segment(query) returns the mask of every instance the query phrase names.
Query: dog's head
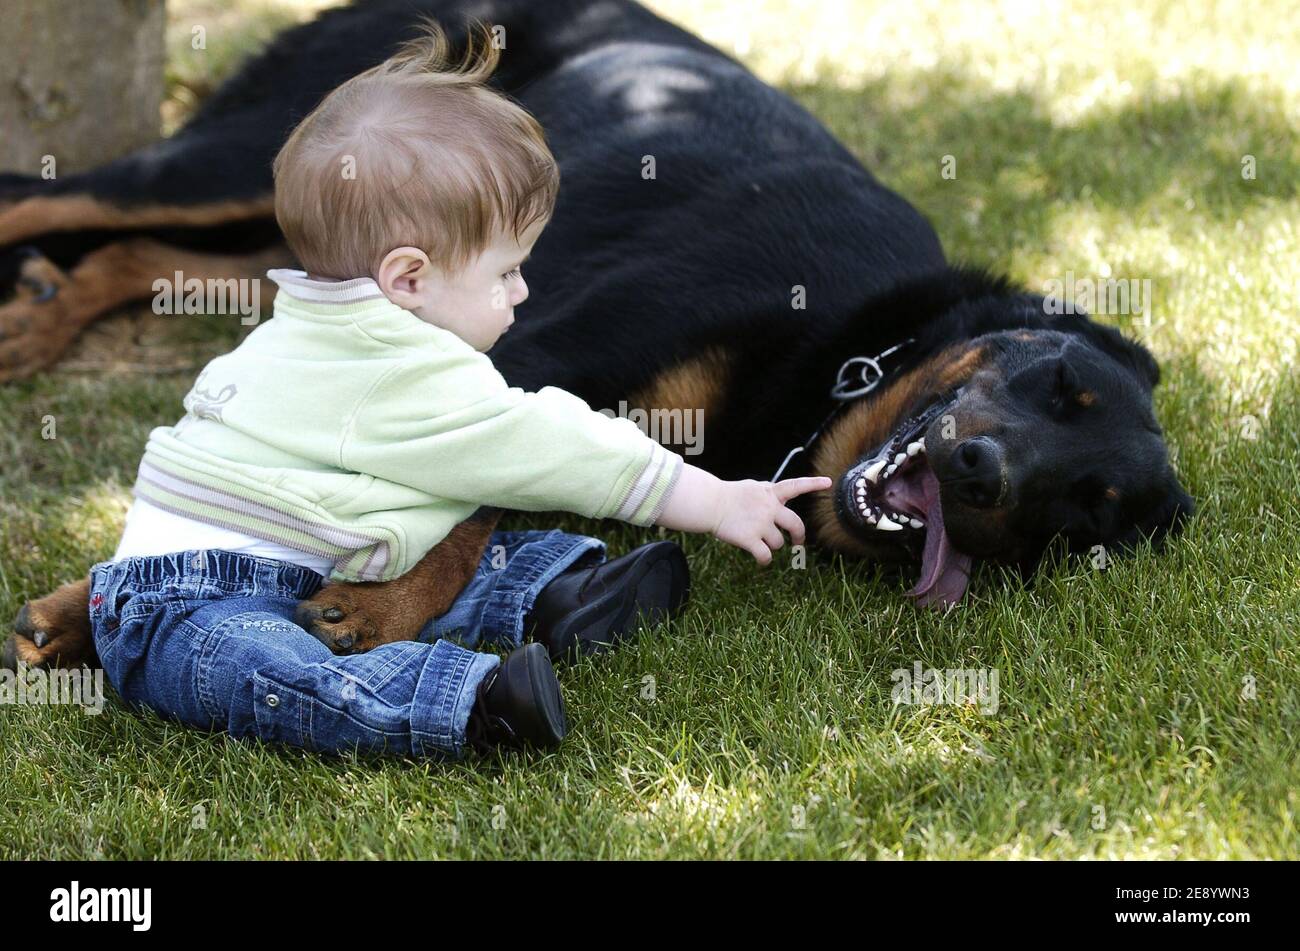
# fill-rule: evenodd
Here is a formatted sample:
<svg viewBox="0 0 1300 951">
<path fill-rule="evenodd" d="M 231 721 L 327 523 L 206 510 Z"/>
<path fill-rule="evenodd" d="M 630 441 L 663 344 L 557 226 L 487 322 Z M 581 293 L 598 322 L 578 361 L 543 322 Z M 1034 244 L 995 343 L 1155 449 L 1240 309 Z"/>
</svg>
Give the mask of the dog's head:
<svg viewBox="0 0 1300 951">
<path fill-rule="evenodd" d="M 1112 329 L 1075 315 L 1049 329 L 1023 328 L 991 332 L 946 349 L 847 412 L 824 440 L 813 466 L 836 481 L 816 520 L 824 538 L 838 548 L 881 559 L 921 561 L 921 578 L 912 593 L 920 603 L 941 606 L 957 602 L 965 591 L 972 560 L 979 557 L 1031 570 L 1054 539 L 1063 539 L 1070 552 L 1125 549 L 1144 537 L 1159 541 L 1193 511 L 1193 503 L 1174 474 L 1151 401 L 1159 370 L 1149 352 Z"/>
</svg>

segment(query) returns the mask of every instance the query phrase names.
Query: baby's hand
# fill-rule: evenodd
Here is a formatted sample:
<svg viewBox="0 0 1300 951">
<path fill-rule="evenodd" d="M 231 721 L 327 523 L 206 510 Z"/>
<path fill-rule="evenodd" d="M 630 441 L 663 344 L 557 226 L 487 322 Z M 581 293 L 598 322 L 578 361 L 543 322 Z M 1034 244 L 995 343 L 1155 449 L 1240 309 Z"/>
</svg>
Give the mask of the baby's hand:
<svg viewBox="0 0 1300 951">
<path fill-rule="evenodd" d="M 806 477 L 784 480 L 778 483 L 750 480 L 723 483 L 720 512 L 712 533 L 719 539 L 750 552 L 762 566 L 772 562 L 772 552 L 784 545 L 783 529 L 789 533 L 793 544 L 804 544 L 806 532 L 803 522 L 785 503 L 804 493 L 831 488 L 832 480 L 827 477 Z"/>
</svg>

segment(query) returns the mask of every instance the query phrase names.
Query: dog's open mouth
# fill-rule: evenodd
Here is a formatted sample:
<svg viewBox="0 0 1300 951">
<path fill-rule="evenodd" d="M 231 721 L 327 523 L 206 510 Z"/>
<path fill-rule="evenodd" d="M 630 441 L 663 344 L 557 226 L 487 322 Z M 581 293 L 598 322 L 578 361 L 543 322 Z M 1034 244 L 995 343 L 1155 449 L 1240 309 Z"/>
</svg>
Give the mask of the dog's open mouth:
<svg viewBox="0 0 1300 951">
<path fill-rule="evenodd" d="M 944 528 L 939 482 L 931 469 L 925 447 L 925 431 L 954 400 L 951 395 L 934 402 L 921 413 L 905 421 L 876 453 L 853 467 L 842 477 L 839 492 L 840 507 L 862 532 L 880 532 L 882 540 L 895 541 L 914 552 L 920 548 L 921 572 L 917 583 L 908 593 L 921 605 L 942 608 L 960 601 L 968 584 L 972 558 L 954 549 Z"/>
</svg>

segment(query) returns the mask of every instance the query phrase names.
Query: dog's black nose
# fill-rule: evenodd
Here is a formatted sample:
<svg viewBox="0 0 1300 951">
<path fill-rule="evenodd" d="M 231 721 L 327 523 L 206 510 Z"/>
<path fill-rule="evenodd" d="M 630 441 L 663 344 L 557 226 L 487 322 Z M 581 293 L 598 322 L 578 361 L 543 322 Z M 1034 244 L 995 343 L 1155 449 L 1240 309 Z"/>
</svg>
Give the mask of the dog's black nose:
<svg viewBox="0 0 1300 951">
<path fill-rule="evenodd" d="M 1000 447 L 988 437 L 981 436 L 965 440 L 956 448 L 950 461 L 950 474 L 946 481 L 961 502 L 977 507 L 992 507 L 1001 501 L 1003 481 L 1003 459 Z"/>
</svg>

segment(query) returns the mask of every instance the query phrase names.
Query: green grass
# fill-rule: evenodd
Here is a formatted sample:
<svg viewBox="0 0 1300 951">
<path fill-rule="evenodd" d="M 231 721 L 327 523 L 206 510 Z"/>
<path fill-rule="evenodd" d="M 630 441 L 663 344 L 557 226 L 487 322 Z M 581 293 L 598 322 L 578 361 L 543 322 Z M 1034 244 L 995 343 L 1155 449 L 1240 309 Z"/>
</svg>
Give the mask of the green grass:
<svg viewBox="0 0 1300 951">
<path fill-rule="evenodd" d="M 1146 552 L 1101 571 L 1086 563 L 1053 565 L 1031 589 L 984 567 L 964 608 L 942 617 L 910 608 L 899 579 L 859 563 L 813 554 L 806 569 L 756 569 L 745 554 L 697 537 L 683 538 L 697 584 L 687 614 L 615 655 L 562 673 L 574 730 L 560 752 L 454 763 L 314 755 L 191 731 L 111 703 L 99 717 L 57 706 L 0 709 L 0 857 L 1022 857 L 1294 858 L 1300 742 L 1300 549 L 1295 532 L 1300 461 L 1300 386 L 1296 379 L 1300 182 L 1300 35 L 1284 1 L 1253 6 L 1248 15 L 1229 5 L 1060 3 L 1047 14 L 969 5 L 762 5 L 742 18 L 722 4 L 667 0 L 656 5 L 787 88 L 885 180 L 930 215 L 953 258 L 1000 267 L 1033 288 L 1066 274 L 1152 279 L 1156 300 L 1151 319 L 1116 319 L 1155 350 L 1166 371 L 1157 406 L 1200 514 L 1161 557 Z M 192 373 L 136 375 L 87 372 L 0 389 L 0 617 L 113 552 L 148 429 L 175 421 Z M 890 672 L 917 663 L 936 668 L 996 668 L 1001 706 L 989 717 L 968 706 L 893 706 Z M 240 328 L 212 320 L 177 329 L 214 355 L 237 341 Z M 605 537 L 617 553 L 646 538 L 629 527 L 564 518 L 561 525 Z M 58 439 L 41 439 L 43 415 L 57 418 Z M 956 157 L 957 179 L 940 177 L 943 155 Z M 1259 163 L 1254 181 L 1239 174 L 1247 152 Z"/>
</svg>

